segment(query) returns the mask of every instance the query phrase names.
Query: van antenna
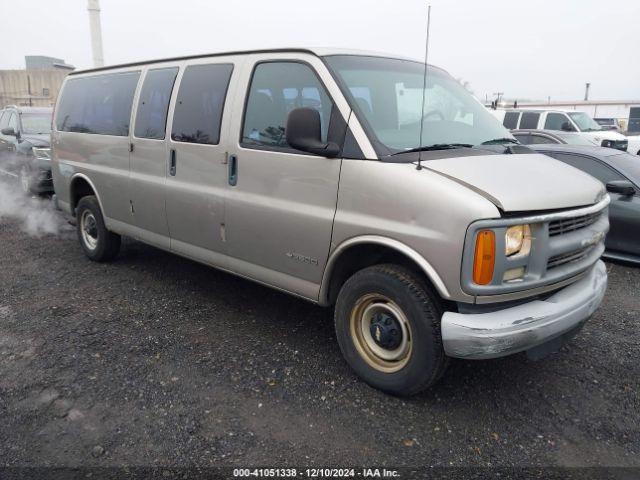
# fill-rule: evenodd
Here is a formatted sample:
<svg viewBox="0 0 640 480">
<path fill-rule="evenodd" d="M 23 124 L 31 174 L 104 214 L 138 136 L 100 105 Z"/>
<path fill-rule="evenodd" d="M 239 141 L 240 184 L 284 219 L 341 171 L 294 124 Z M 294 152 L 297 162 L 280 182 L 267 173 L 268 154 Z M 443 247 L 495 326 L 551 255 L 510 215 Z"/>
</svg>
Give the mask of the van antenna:
<svg viewBox="0 0 640 480">
<path fill-rule="evenodd" d="M 420 132 L 417 170 L 421 170 L 422 144 L 424 124 L 425 106 L 426 96 L 427 74 L 429 43 L 430 25 L 431 5 L 428 5 L 427 22 L 426 36 L 425 49 L 425 54 L 423 78 L 422 104 L 421 113 Z"/>
</svg>

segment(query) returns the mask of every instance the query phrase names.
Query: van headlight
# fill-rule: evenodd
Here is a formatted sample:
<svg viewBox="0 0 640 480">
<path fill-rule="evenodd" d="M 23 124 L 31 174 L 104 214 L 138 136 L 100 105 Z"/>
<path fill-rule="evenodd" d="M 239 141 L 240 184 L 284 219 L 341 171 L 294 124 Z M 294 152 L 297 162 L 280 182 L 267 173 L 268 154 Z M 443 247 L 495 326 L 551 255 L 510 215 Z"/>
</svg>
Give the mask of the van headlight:
<svg viewBox="0 0 640 480">
<path fill-rule="evenodd" d="M 526 224 L 524 225 L 517 225 L 509 227 L 506 231 L 505 236 L 505 256 L 513 256 L 519 254 L 529 254 L 531 243 L 530 225 Z"/>
<path fill-rule="evenodd" d="M 51 158 L 51 148 L 47 147 L 32 147 L 32 151 L 35 158 L 42 160 L 50 160 Z"/>
</svg>

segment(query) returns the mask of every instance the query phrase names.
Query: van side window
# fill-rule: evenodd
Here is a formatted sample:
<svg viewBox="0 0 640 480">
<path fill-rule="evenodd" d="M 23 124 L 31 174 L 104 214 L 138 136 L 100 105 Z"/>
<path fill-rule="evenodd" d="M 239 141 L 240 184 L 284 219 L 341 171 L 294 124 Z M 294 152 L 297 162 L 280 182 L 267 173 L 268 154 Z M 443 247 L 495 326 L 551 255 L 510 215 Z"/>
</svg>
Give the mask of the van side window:
<svg viewBox="0 0 640 480">
<path fill-rule="evenodd" d="M 139 138 L 157 139 L 161 140 L 165 138 L 167 116 L 171 94 L 178 71 L 178 67 L 149 70 L 146 74 L 140 95 L 136 116 L 134 135 Z"/>
<path fill-rule="evenodd" d="M 544 128 L 548 130 L 555 130 L 562 131 L 562 124 L 570 121 L 566 115 L 559 113 L 548 113 L 546 119 L 545 123 Z"/>
<path fill-rule="evenodd" d="M 133 72 L 106 74 L 70 79 L 64 86 L 56 115 L 56 127 L 57 131 L 86 133 L 119 136 L 128 136 L 133 99 L 140 72 Z"/>
<path fill-rule="evenodd" d="M 206 65 L 192 65 L 187 67 L 182 78 L 175 107 L 174 118 L 172 128 L 172 140 L 182 142 L 214 145 L 219 143 L 221 122 L 228 87 L 233 69 L 233 64 L 208 64 Z"/>
<path fill-rule="evenodd" d="M 504 118 L 503 122 L 503 126 L 508 129 L 516 129 L 518 124 L 518 120 L 520 115 L 520 112 L 506 112 Z"/>
<path fill-rule="evenodd" d="M 296 108 L 305 107 L 316 109 L 320 113 L 321 119 L 321 133 L 323 142 L 327 140 L 333 103 L 313 70 L 307 65 L 296 62 L 267 62 L 256 65 L 253 75 L 247 101 L 241 142 L 243 146 L 260 146 L 280 148 L 290 148 L 286 142 L 285 135 L 285 129 L 288 113 Z"/>
<path fill-rule="evenodd" d="M 0 111 L 0 129 L 5 128 L 8 122 L 8 117 L 9 115 L 7 111 Z"/>
<path fill-rule="evenodd" d="M 538 128 L 538 121 L 541 113 L 531 112 L 523 112 L 519 128 L 522 129 L 534 129 Z"/>
</svg>

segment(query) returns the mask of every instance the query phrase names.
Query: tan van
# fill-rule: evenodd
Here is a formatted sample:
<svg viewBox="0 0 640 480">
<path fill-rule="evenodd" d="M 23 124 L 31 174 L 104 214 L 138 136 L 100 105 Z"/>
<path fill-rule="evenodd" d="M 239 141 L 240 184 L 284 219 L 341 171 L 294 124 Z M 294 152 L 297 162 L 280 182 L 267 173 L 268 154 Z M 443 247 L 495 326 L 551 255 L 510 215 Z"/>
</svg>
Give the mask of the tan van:
<svg viewBox="0 0 640 480">
<path fill-rule="evenodd" d="M 555 349 L 582 326 L 601 302 L 606 288 L 606 271 L 600 259 L 608 226 L 607 207 L 609 199 L 602 184 L 570 166 L 522 147 L 497 120 L 444 70 L 429 66 L 425 82 L 423 63 L 381 54 L 296 49 L 229 53 L 171 59 L 74 72 L 67 77 L 55 110 L 52 164 L 58 205 L 77 219 L 79 242 L 89 258 L 101 262 L 116 257 L 121 234 L 335 309 L 336 338 L 349 365 L 369 384 L 395 394 L 412 394 L 435 383 L 446 368 L 448 357 L 487 359 L 525 351 L 538 358 Z"/>
</svg>

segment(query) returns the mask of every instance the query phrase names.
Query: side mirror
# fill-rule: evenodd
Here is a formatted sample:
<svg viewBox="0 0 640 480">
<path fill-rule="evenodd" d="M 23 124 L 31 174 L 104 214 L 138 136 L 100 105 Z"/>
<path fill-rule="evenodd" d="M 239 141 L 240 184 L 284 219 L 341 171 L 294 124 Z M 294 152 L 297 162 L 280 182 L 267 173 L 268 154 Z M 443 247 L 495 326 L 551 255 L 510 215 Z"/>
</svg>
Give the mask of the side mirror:
<svg viewBox="0 0 640 480">
<path fill-rule="evenodd" d="M 629 181 L 625 180 L 614 180 L 616 181 L 611 181 L 606 184 L 607 191 L 611 193 L 615 193 L 624 196 L 631 196 L 635 194 L 635 188 L 633 184 Z"/>
<path fill-rule="evenodd" d="M 336 144 L 332 142 L 322 142 L 321 137 L 321 119 L 318 111 L 311 108 L 296 108 L 289 113 L 287 120 L 285 135 L 287 143 L 293 148 L 306 152 L 331 158 L 337 157 L 340 152 L 340 147 Z"/>
<path fill-rule="evenodd" d="M 15 131 L 13 127 L 6 127 L 1 130 L 2 135 L 13 136 L 17 137 L 17 133 Z"/>
<path fill-rule="evenodd" d="M 574 127 L 568 122 L 563 122 L 561 126 L 561 130 L 567 132 L 574 132 L 576 131 Z"/>
</svg>

